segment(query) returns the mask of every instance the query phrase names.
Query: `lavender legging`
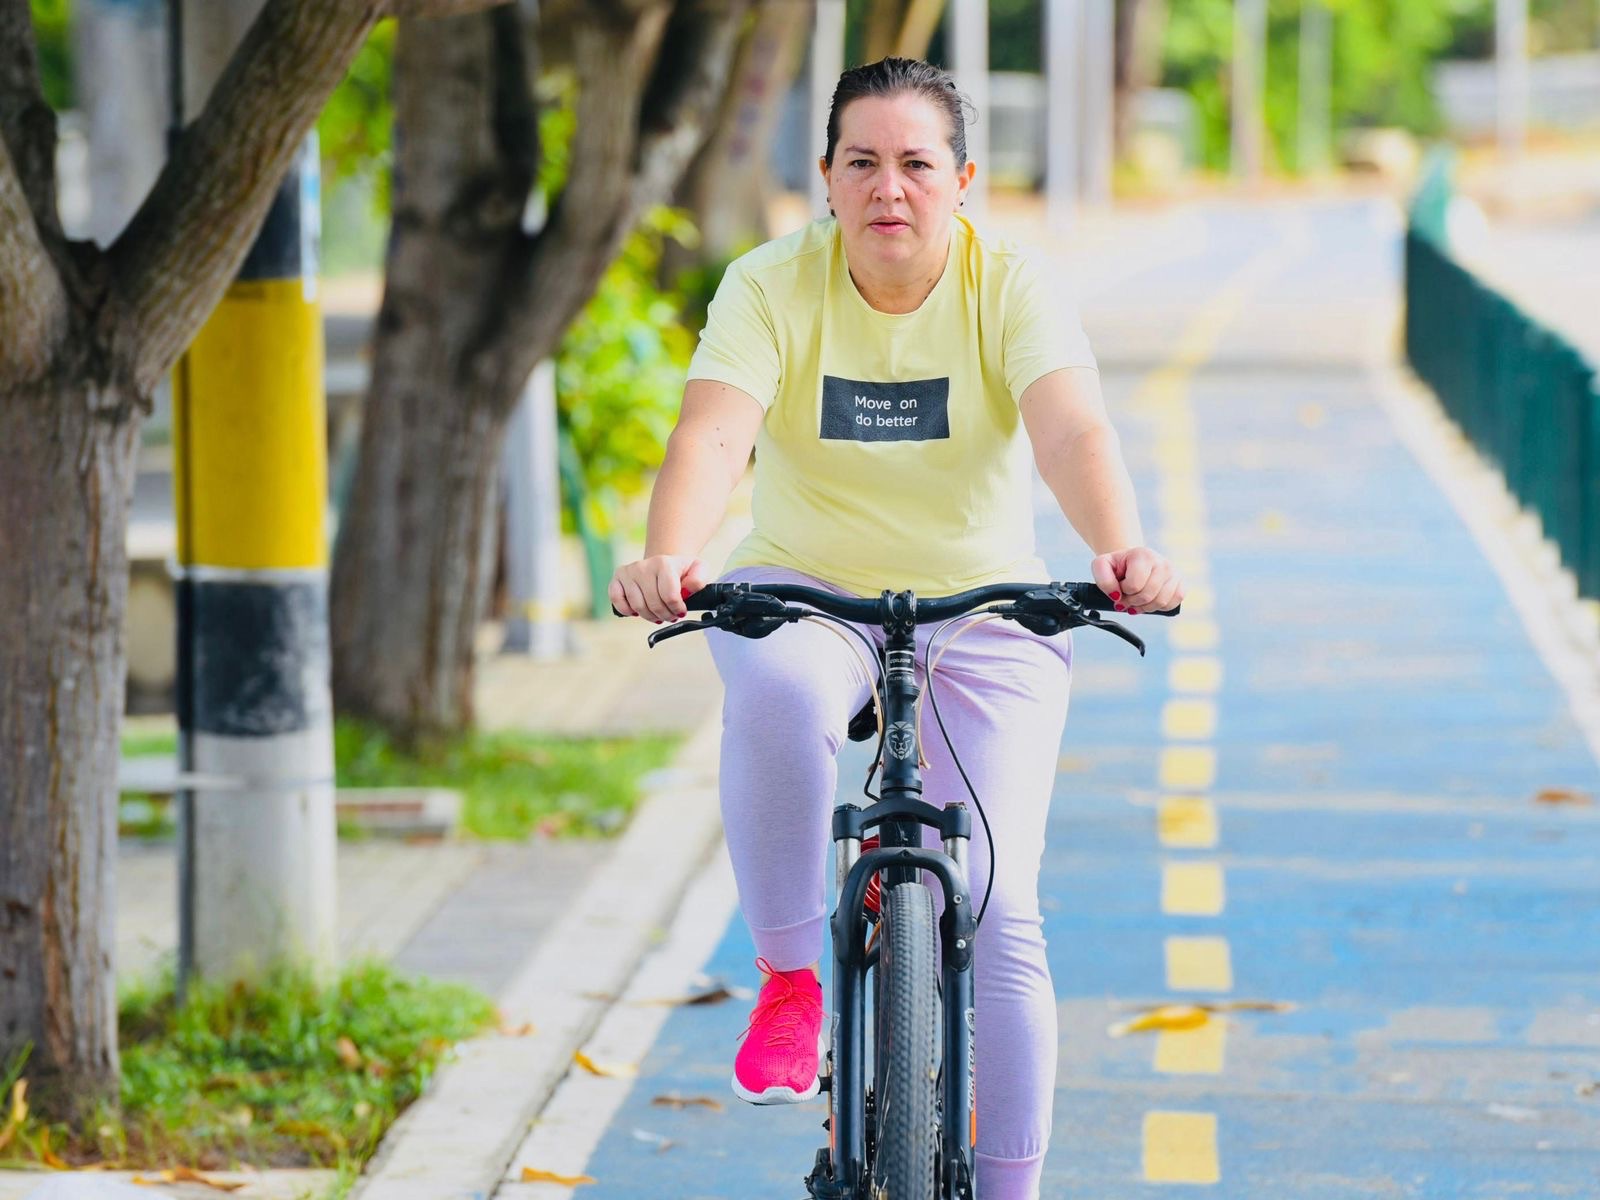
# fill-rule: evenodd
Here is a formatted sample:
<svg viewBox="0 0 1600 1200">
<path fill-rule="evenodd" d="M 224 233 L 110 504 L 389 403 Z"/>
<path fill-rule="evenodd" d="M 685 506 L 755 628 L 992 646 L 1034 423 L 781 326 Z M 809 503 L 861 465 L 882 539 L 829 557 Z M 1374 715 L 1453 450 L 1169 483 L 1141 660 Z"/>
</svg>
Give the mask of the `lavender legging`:
<svg viewBox="0 0 1600 1200">
<path fill-rule="evenodd" d="M 1056 1001 L 1045 954 L 1037 887 L 1048 807 L 1067 710 L 1071 657 L 1069 637 L 1038 638 L 1009 622 L 988 621 L 960 636 L 934 669 L 940 714 L 991 823 L 999 868 L 977 946 L 975 980 L 978 1058 L 977 1193 L 986 1200 L 1036 1200 L 1049 1133 L 1057 1057 Z M 868 698 L 870 682 L 857 655 L 832 631 L 802 621 L 756 641 L 714 631 L 708 638 L 725 690 L 720 802 L 742 909 L 758 951 L 778 970 L 796 969 L 819 960 L 824 951 L 825 873 L 837 779 L 836 755 L 845 738 L 848 719 Z M 934 806 L 969 798 L 926 700 L 923 722 L 924 798 Z M 981 900 L 990 875 L 989 847 L 975 812 L 970 861 L 972 895 Z M 726 579 L 829 586 L 799 572 L 777 568 L 748 568 L 729 573 Z M 918 672 L 921 666 L 930 627 L 918 631 Z"/>
</svg>

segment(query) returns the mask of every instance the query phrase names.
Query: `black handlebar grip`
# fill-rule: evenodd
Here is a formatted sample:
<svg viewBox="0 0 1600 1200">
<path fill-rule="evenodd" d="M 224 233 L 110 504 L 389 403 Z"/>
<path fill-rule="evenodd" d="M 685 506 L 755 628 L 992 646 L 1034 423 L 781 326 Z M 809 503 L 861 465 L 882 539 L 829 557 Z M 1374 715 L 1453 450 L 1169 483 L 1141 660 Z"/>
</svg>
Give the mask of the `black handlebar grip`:
<svg viewBox="0 0 1600 1200">
<path fill-rule="evenodd" d="M 1075 600 L 1084 607 L 1091 610 L 1112 613 L 1116 612 L 1116 602 L 1098 586 L 1092 583 L 1070 585 L 1069 589 Z M 1142 612 L 1135 615 L 1153 615 L 1167 617 L 1179 616 L 1181 609 L 1180 605 L 1170 610 L 1154 612 Z"/>
<path fill-rule="evenodd" d="M 713 583 L 700 589 L 685 598 L 686 608 L 690 611 L 706 611 L 717 607 L 726 597 L 727 585 Z M 610 609 L 615 617 L 625 617 L 613 604 Z"/>
<path fill-rule="evenodd" d="M 685 598 L 686 608 L 690 611 L 706 611 L 714 608 L 723 601 L 725 597 L 726 585 L 713 583 L 705 586 Z"/>
</svg>

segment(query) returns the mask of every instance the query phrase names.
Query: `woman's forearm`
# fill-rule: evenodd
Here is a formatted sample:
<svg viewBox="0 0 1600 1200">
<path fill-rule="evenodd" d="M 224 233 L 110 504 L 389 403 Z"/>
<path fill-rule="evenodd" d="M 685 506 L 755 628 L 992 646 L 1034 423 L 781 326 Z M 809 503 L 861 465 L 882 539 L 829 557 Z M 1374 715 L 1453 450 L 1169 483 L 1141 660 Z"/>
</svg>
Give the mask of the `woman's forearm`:
<svg viewBox="0 0 1600 1200">
<path fill-rule="evenodd" d="M 668 555 L 697 556 L 721 524 L 737 478 L 730 474 L 726 449 L 705 442 L 680 430 L 669 439 L 666 455 L 653 487 L 648 513 L 645 557 Z"/>
<path fill-rule="evenodd" d="M 1111 425 L 1096 425 L 1037 458 L 1041 474 L 1073 527 L 1096 555 L 1144 545 L 1134 488 L 1121 453 L 1120 439 Z"/>
</svg>

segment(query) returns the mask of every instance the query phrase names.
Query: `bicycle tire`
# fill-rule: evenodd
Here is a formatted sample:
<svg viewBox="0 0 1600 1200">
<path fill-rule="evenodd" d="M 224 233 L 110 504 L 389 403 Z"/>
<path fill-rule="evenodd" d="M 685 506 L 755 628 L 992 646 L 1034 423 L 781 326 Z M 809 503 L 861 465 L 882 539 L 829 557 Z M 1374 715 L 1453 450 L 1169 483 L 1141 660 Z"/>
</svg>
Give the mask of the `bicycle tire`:
<svg viewBox="0 0 1600 1200">
<path fill-rule="evenodd" d="M 869 1197 L 893 1200 L 937 1200 L 936 1172 L 940 1130 L 939 1099 L 941 1021 L 937 979 L 936 931 L 932 893 L 919 883 L 902 883 L 886 891 L 880 936 L 878 1028 L 875 1044 L 877 1150 L 869 1169 Z"/>
</svg>

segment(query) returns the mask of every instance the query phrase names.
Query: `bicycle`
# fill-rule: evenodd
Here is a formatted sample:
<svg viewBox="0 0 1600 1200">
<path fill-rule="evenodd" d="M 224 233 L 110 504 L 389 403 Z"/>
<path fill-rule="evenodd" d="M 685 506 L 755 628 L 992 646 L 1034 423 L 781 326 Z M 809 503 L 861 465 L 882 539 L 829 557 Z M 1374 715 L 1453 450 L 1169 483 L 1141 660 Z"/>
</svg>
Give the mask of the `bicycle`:
<svg viewBox="0 0 1600 1200">
<path fill-rule="evenodd" d="M 971 815 L 964 801 L 937 809 L 921 800 L 920 715 L 914 639 L 917 625 L 944 622 L 927 644 L 923 677 L 930 682 L 938 661 L 933 648 L 945 626 L 963 617 L 1009 619 L 1044 637 L 1080 627 L 1103 628 L 1145 652 L 1144 642 L 1129 630 L 1098 615 L 1116 606 L 1094 583 L 995 584 L 932 600 L 887 590 L 875 599 L 845 596 L 797 584 L 712 584 L 687 598 L 687 609 L 705 614 L 649 634 L 651 648 L 671 637 L 714 628 L 757 639 L 799 620 L 828 621 L 861 639 L 879 663 L 873 695 L 849 723 L 852 741 L 878 736 L 878 752 L 864 790 L 872 805 L 840 804 L 834 810 L 832 834 L 836 849 L 837 905 L 830 922 L 834 959 L 831 1043 L 823 1068 L 822 1087 L 828 1094 L 827 1143 L 804 1182 L 813 1200 L 974 1200 L 972 1152 L 976 1137 L 973 963 L 976 937 L 990 892 L 974 914 L 967 876 Z M 873 982 L 874 1028 L 871 1082 L 866 1084 L 866 999 L 869 975 Z M 984 811 L 951 745 L 951 754 L 983 821 L 993 860 L 993 840 Z M 933 877 L 946 903 L 936 932 L 933 895 L 923 873 Z M 881 652 L 857 625 L 878 624 L 886 636 Z M 943 851 L 923 848 L 923 826 L 939 830 Z M 927 690 L 942 734 L 944 729 L 932 687 Z M 872 795 L 871 780 L 881 769 L 880 791 Z"/>
</svg>

